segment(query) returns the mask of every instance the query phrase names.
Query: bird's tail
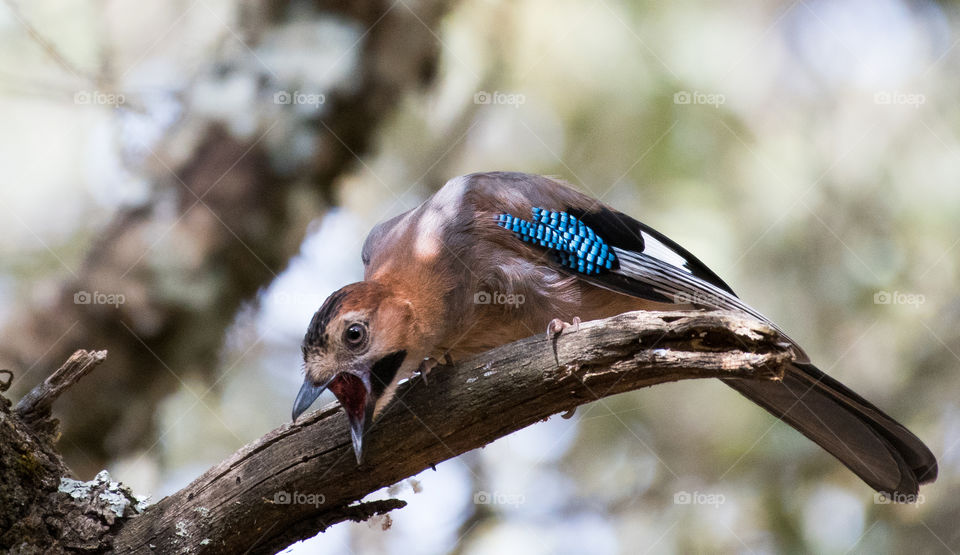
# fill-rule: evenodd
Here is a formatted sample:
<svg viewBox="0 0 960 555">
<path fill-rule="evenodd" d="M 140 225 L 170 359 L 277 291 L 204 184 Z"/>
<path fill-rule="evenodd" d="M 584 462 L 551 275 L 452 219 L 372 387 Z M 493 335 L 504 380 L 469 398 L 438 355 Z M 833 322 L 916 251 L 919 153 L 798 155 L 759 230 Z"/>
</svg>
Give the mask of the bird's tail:
<svg viewBox="0 0 960 555">
<path fill-rule="evenodd" d="M 784 374 L 782 381 L 727 379 L 725 383 L 808 437 L 834 456 L 876 490 L 899 498 L 916 495 L 920 484 L 932 481 L 936 478 L 938 470 L 936 459 L 924 443 L 903 426 L 856 393 L 810 364 L 795 363 Z"/>
</svg>

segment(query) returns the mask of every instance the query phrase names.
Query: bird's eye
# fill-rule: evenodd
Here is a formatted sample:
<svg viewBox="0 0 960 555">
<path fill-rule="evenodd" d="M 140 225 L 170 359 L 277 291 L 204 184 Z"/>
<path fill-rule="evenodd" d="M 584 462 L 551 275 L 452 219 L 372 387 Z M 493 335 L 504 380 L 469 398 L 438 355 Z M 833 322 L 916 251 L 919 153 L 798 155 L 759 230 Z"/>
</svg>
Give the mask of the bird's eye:
<svg viewBox="0 0 960 555">
<path fill-rule="evenodd" d="M 354 323 L 347 327 L 347 328 L 344 332 L 344 342 L 351 347 L 360 347 L 365 344 L 367 336 L 367 331 L 365 325 L 358 323 Z"/>
</svg>

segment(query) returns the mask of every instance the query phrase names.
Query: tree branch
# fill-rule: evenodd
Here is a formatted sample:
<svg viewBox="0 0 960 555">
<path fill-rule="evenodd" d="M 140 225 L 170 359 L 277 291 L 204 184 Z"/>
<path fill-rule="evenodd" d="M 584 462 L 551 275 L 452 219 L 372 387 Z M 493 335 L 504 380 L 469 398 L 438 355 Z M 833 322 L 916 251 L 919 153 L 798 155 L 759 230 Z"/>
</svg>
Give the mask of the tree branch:
<svg viewBox="0 0 960 555">
<path fill-rule="evenodd" d="M 127 521 L 113 543 L 117 552 L 227 552 L 271 553 L 346 519 L 360 520 L 404 505 L 396 499 L 356 505 L 366 495 L 444 461 L 553 415 L 604 397 L 660 383 L 693 378 L 778 379 L 793 356 L 781 337 L 766 325 L 739 314 L 723 312 L 635 312 L 583 324 L 578 332 L 567 332 L 558 340 L 559 368 L 554 361 L 551 342 L 540 335 L 512 343 L 456 365 L 433 371 L 428 385 L 418 378 L 402 384 L 393 402 L 365 437 L 367 460 L 358 467 L 352 454 L 346 419 L 336 404 L 322 408 L 297 422 L 280 427 L 234 454 L 186 487 Z"/>
<path fill-rule="evenodd" d="M 660 383 L 695 378 L 778 379 L 793 356 L 787 343 L 770 327 L 741 314 L 723 312 L 634 312 L 583 324 L 578 332 L 565 333 L 557 343 L 560 366 L 554 363 L 553 342 L 540 335 L 506 345 L 459 364 L 432 372 L 429 384 L 418 378 L 402 384 L 390 405 L 365 436 L 367 462 L 356 466 L 345 417 L 336 404 L 272 431 L 203 474 L 190 485 L 146 509 L 142 500 L 103 471 L 91 482 L 72 480 L 55 446 L 56 423 L 45 418 L 56 395 L 104 359 L 105 353 L 79 351 L 48 381 L 10 410 L 10 401 L 0 395 L 0 549 L 21 553 L 66 553 L 83 552 L 272 553 L 345 520 L 361 521 L 405 506 L 402 500 L 390 499 L 358 503 L 366 495 L 552 415 L 610 395 Z"/>
<path fill-rule="evenodd" d="M 16 414 L 26 423 L 32 426 L 50 416 L 53 402 L 65 391 L 107 358 L 107 354 L 105 350 L 90 352 L 83 350 L 78 350 L 57 370 L 20 400 L 15 409 Z"/>
<path fill-rule="evenodd" d="M 127 519 L 142 510 L 143 500 L 135 497 L 129 489 L 114 481 L 103 470 L 94 480 L 85 483 L 68 478 L 69 470 L 64 464 L 55 444 L 58 435 L 57 421 L 49 418 L 51 405 L 61 393 L 73 385 L 106 358 L 106 351 L 92 352 L 78 350 L 62 366 L 21 400 L 16 409 L 10 410 L 10 400 L 0 395 L 0 549 L 5 553 L 41 553 L 101 552 L 111 544 L 113 535 Z M 6 384 L 0 384 L 0 391 L 6 390 Z"/>
</svg>

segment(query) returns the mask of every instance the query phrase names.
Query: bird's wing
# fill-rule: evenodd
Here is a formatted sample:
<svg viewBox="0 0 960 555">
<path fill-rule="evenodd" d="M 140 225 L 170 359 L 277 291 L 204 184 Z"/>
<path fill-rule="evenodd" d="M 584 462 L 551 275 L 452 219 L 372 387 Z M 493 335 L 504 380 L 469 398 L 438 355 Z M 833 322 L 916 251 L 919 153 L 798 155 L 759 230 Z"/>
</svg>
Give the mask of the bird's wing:
<svg viewBox="0 0 960 555">
<path fill-rule="evenodd" d="M 656 230 L 628 216 L 602 205 L 586 209 L 569 207 L 565 210 L 609 243 L 618 262 L 618 267 L 610 271 L 587 276 L 588 280 L 600 286 L 630 295 L 679 304 L 691 304 L 698 307 L 744 311 L 778 329 L 774 323 L 738 298 L 731 288 L 703 263 L 688 251 Z"/>
<path fill-rule="evenodd" d="M 494 215 L 499 226 L 514 233 L 516 238 L 540 248 L 549 254 L 549 261 L 564 271 L 600 287 L 628 295 L 652 301 L 745 312 L 767 323 L 783 333 L 773 322 L 739 299 L 728 285 L 691 253 L 658 231 L 599 202 L 579 194 L 570 195 L 562 184 L 546 185 L 550 181 L 542 177 L 545 190 L 527 189 L 531 196 L 529 214 L 500 213 Z M 566 191 L 561 195 L 551 195 L 549 189 L 562 186 Z"/>
<path fill-rule="evenodd" d="M 391 248 L 400 238 L 396 234 L 390 234 L 398 225 L 410 212 L 406 212 L 398 215 L 388 220 L 381 222 L 374 227 L 367 236 L 364 242 L 361 253 L 361 258 L 368 278 L 372 268 L 376 268 L 382 255 L 390 252 Z"/>
<path fill-rule="evenodd" d="M 692 254 L 662 234 L 624 214 L 548 178 L 523 174 L 500 173 L 476 175 L 474 193 L 484 218 L 492 218 L 500 229 L 528 247 L 517 244 L 517 253 L 536 253 L 558 270 L 598 286 L 643 299 L 743 311 L 777 328 L 771 321 L 741 301 L 721 279 Z M 782 381 L 730 380 L 722 381 L 799 431 L 832 454 L 874 489 L 884 492 L 916 495 L 919 484 L 935 480 L 938 466 L 932 453 L 913 433 L 854 392 L 812 365 L 797 345 L 799 360 L 787 369 Z"/>
</svg>

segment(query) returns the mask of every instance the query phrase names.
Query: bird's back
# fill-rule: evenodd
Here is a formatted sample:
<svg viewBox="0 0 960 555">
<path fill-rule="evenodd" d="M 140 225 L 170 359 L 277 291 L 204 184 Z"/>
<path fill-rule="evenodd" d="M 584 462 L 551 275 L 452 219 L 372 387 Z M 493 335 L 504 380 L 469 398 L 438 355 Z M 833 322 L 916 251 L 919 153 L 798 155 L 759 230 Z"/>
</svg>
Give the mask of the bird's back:
<svg viewBox="0 0 960 555">
<path fill-rule="evenodd" d="M 436 284 L 429 287 L 431 295 L 443 299 L 444 312 L 434 315 L 442 332 L 437 338 L 434 355 L 450 354 L 456 360 L 515 340 L 544 332 L 546 324 L 554 318 L 570 321 L 575 317 L 588 321 L 640 309 L 676 309 L 675 305 L 655 302 L 615 292 L 592 284 L 548 265 L 546 258 L 528 245 L 518 242 L 495 223 L 500 213 L 529 213 L 533 206 L 556 208 L 576 206 L 588 209 L 603 205 L 556 180 L 536 175 L 508 172 L 493 172 L 455 177 L 419 207 L 378 225 L 369 235 L 364 248 L 366 279 L 392 279 L 402 272 L 406 275 L 397 281 L 422 284 L 426 281 Z"/>
<path fill-rule="evenodd" d="M 741 311 L 777 326 L 738 298 L 726 283 L 689 252 L 655 230 L 552 178 L 521 173 L 495 172 L 457 177 L 417 208 L 375 227 L 363 248 L 367 279 L 390 283 L 421 308 L 423 326 L 431 330 L 426 351 L 436 358 L 449 354 L 456 359 L 545 331 L 550 320 L 597 319 L 637 309 L 717 308 Z M 730 381 L 726 383 L 820 445 L 878 491 L 915 494 L 919 484 L 935 479 L 938 464 L 929 449 L 913 434 L 869 402 L 814 367 L 797 345 L 796 360 L 780 382 Z M 603 269 L 593 264 L 595 251 L 575 250 L 570 246 L 581 239 L 614 253 Z M 559 233 L 573 232 L 570 244 Z"/>
</svg>

